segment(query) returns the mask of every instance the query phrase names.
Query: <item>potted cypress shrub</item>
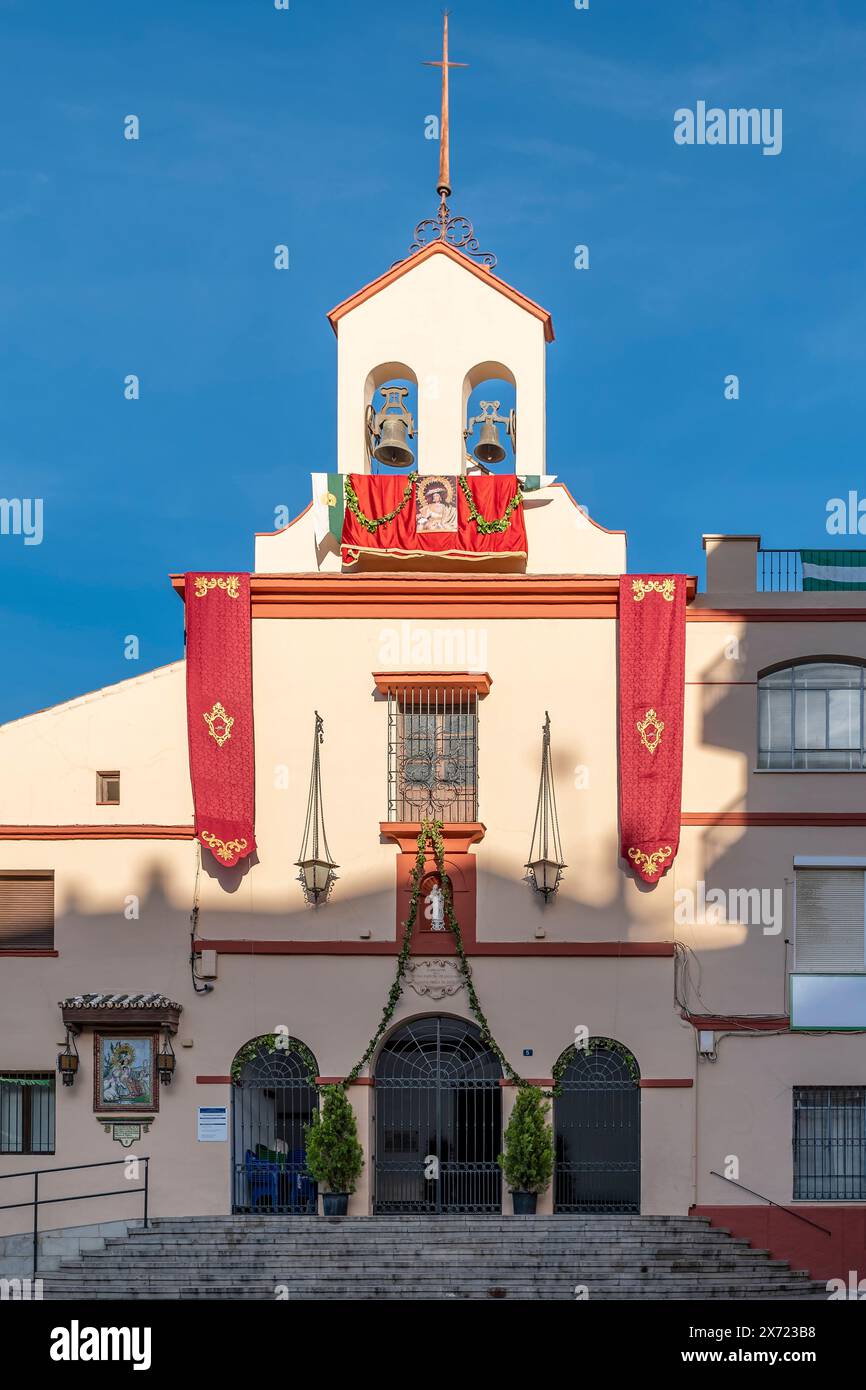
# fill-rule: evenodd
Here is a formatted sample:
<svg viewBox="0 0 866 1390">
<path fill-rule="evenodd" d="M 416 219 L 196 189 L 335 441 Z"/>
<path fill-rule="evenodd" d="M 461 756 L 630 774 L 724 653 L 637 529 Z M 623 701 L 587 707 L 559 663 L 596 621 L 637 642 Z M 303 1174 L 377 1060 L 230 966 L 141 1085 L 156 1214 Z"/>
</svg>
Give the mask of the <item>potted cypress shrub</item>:
<svg viewBox="0 0 866 1390">
<path fill-rule="evenodd" d="M 554 1163 L 554 1152 L 552 1128 L 546 1121 L 550 1108 L 539 1087 L 528 1085 L 520 1088 L 504 1135 L 504 1151 L 498 1160 L 512 1194 L 514 1215 L 530 1215 L 535 1213 L 538 1193 L 546 1191 L 552 1178 Z"/>
<path fill-rule="evenodd" d="M 307 1169 L 314 1180 L 326 1186 L 328 1191 L 323 1194 L 323 1215 L 346 1216 L 349 1195 L 355 1191 L 364 1163 L 363 1150 L 358 1140 L 355 1116 L 344 1086 L 331 1085 L 323 1088 L 323 1104 L 321 1112 L 314 1113 L 311 1125 L 305 1127 Z"/>
</svg>

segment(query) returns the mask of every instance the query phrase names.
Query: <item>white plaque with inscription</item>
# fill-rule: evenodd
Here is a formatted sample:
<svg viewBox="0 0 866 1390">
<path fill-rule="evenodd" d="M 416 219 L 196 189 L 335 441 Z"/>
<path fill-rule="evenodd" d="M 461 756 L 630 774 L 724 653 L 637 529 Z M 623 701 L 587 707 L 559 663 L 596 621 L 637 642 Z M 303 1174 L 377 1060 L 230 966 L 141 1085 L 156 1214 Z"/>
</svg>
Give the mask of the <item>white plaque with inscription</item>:
<svg viewBox="0 0 866 1390">
<path fill-rule="evenodd" d="M 418 994 L 434 1000 L 440 1000 L 455 994 L 465 986 L 456 961 L 449 959 L 411 959 L 407 964 L 406 969 L 408 983 Z"/>
</svg>

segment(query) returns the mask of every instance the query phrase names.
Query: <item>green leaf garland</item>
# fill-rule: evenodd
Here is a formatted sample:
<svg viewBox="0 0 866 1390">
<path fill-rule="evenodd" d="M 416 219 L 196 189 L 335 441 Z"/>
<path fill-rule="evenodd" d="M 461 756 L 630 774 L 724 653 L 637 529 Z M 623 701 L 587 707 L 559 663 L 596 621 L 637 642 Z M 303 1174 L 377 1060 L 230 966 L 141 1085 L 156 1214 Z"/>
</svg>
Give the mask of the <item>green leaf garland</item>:
<svg viewBox="0 0 866 1390">
<path fill-rule="evenodd" d="M 346 475 L 344 482 L 345 500 L 347 505 L 362 527 L 373 535 L 382 526 L 394 520 L 404 508 L 412 495 L 414 485 L 418 478 L 419 474 L 414 472 L 408 475 L 402 499 L 396 508 L 386 515 L 374 518 L 368 517 L 361 509 L 350 475 Z"/>
<path fill-rule="evenodd" d="M 493 520 L 487 520 L 477 510 L 466 477 L 460 476 L 458 482 L 466 500 L 471 519 L 475 522 L 480 534 L 502 533 L 507 529 L 513 511 L 522 503 L 523 495 L 519 482 L 514 495 L 509 502 L 501 518 Z"/>
</svg>

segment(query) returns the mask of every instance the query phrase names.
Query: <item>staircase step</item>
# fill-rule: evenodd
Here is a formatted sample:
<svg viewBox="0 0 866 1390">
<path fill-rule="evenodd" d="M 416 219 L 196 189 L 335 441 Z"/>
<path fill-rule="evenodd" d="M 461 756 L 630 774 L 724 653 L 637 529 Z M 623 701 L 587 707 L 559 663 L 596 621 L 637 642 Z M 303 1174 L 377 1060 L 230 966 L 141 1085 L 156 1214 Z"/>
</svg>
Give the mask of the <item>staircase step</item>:
<svg viewBox="0 0 866 1390">
<path fill-rule="evenodd" d="M 276 1300 L 278 1286 L 291 1301 L 360 1301 L 474 1299 L 574 1300 L 576 1288 L 586 1285 L 590 1298 L 633 1300 L 826 1299 L 826 1286 L 699 1218 L 569 1214 L 552 1217 L 503 1217 L 466 1214 L 428 1217 L 421 1215 L 335 1218 L 253 1215 L 193 1218 L 157 1218 L 146 1228 L 137 1227 L 43 1276 L 44 1297 L 52 1299 Z"/>
</svg>

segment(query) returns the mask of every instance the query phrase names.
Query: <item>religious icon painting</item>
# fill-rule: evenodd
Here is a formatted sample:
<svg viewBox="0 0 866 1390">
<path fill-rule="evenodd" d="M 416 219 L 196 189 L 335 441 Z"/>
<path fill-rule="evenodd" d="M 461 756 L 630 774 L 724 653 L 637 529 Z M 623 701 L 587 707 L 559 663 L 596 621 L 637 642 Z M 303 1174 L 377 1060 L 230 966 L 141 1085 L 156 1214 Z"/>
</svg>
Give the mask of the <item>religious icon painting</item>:
<svg viewBox="0 0 866 1390">
<path fill-rule="evenodd" d="M 157 1038 L 155 1034 L 139 1035 L 102 1034 L 97 1032 L 94 1036 L 94 1112 L 158 1110 L 157 1063 Z"/>
<path fill-rule="evenodd" d="M 457 482 L 455 477 L 433 475 L 419 478 L 416 487 L 416 528 L 419 533 L 444 532 L 456 533 L 458 528 L 457 513 Z"/>
</svg>

